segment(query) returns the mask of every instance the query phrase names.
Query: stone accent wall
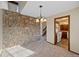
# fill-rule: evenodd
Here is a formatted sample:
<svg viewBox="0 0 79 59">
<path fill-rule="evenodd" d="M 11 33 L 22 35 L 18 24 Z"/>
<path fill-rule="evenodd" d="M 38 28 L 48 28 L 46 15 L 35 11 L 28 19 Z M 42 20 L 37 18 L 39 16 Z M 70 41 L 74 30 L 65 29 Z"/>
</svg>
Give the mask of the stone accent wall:
<svg viewBox="0 0 79 59">
<path fill-rule="evenodd" d="M 2 44 L 3 34 L 2 25 L 2 21 L 3 15 L 2 17 L 3 13 L 2 12 L 4 11 L 0 10 L 0 52 L 1 54 Z"/>
<path fill-rule="evenodd" d="M 39 36 L 40 32 L 39 25 L 40 24 L 35 22 L 35 18 L 33 17 L 22 15 L 18 13 L 5 10 L 4 9 L 3 15 L 4 13 L 3 17 L 4 15 L 3 20 L 3 42 L 2 40 L 3 44 L 3 48 L 5 48 L 17 45 L 22 45 L 24 42 L 27 43 L 33 40 L 33 37 L 38 36 Z"/>
</svg>

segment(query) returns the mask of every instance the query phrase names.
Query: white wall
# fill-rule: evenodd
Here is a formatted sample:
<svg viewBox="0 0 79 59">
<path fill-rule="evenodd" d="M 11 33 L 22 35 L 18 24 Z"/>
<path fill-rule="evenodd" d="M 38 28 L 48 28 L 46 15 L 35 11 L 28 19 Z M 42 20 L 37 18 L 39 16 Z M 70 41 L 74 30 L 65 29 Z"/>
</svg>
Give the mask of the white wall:
<svg viewBox="0 0 79 59">
<path fill-rule="evenodd" d="M 48 18 L 47 21 L 47 41 L 54 44 L 54 25 L 53 18 Z"/>
<path fill-rule="evenodd" d="M 21 12 L 25 5 L 26 5 L 27 1 L 19 1 L 19 11 Z"/>
<path fill-rule="evenodd" d="M 48 17 L 47 26 L 47 41 L 53 44 L 54 44 L 54 18 L 63 16 L 70 15 L 70 50 L 74 51 L 75 52 L 79 53 L 79 8 L 74 8 L 76 9 L 69 10 L 65 12 L 63 12 L 59 14 L 53 16 L 49 18 Z"/>
<path fill-rule="evenodd" d="M 6 1 L 0 1 L 0 9 L 4 9 L 8 10 L 8 2 Z"/>
<path fill-rule="evenodd" d="M 17 10 L 18 5 L 12 3 L 8 3 L 8 10 L 15 12 L 19 12 Z"/>
</svg>

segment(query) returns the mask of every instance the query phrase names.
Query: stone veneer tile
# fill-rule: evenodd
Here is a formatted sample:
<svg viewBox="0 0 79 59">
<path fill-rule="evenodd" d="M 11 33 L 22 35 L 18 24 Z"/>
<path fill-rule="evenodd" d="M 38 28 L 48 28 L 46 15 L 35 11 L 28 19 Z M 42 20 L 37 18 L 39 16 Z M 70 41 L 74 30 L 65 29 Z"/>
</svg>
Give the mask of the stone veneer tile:
<svg viewBox="0 0 79 59">
<path fill-rule="evenodd" d="M 22 15 L 18 13 L 5 10 L 4 11 L 3 25 L 3 41 L 2 39 L 3 45 L 2 43 L 3 47 L 4 48 L 11 47 L 17 45 L 22 45 L 24 42 L 25 40 L 27 44 L 28 42 L 32 41 L 32 39 L 35 35 L 39 35 L 39 30 L 40 32 L 39 28 L 39 24 L 35 22 L 34 18 L 35 19 L 34 17 L 33 17 Z"/>
</svg>

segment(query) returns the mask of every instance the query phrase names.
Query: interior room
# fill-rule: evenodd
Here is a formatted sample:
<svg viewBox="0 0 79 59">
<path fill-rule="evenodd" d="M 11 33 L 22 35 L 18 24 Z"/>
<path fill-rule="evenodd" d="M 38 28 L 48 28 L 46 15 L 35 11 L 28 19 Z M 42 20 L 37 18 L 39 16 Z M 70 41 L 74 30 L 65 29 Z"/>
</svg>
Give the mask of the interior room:
<svg viewBox="0 0 79 59">
<path fill-rule="evenodd" d="M 72 2 L 66 1 L 61 1 L 63 2 L 55 1 L 0 1 L 0 57 L 79 57 L 79 38 L 79 26 L 78 28 L 79 20 L 79 2 L 77 1 L 70 1 Z"/>
<path fill-rule="evenodd" d="M 55 22 L 56 28 L 56 35 L 57 45 L 68 50 L 68 43 L 69 39 L 68 41 L 69 36 L 68 38 L 69 34 L 68 35 L 69 31 L 69 24 L 68 19 L 69 21 L 68 17 L 64 17 L 62 18 L 56 19 L 56 24 Z"/>
</svg>

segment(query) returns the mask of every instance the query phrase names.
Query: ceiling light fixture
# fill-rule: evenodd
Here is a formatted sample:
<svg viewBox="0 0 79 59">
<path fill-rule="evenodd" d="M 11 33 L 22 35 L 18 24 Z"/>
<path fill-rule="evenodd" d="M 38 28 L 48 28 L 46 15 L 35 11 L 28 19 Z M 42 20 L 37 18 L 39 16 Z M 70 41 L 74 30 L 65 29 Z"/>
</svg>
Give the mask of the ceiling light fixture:
<svg viewBox="0 0 79 59">
<path fill-rule="evenodd" d="M 36 22 L 46 22 L 46 20 L 43 16 L 42 18 L 42 12 L 41 8 L 44 6 L 41 5 L 39 6 L 40 10 L 40 17 L 36 19 Z"/>
</svg>

